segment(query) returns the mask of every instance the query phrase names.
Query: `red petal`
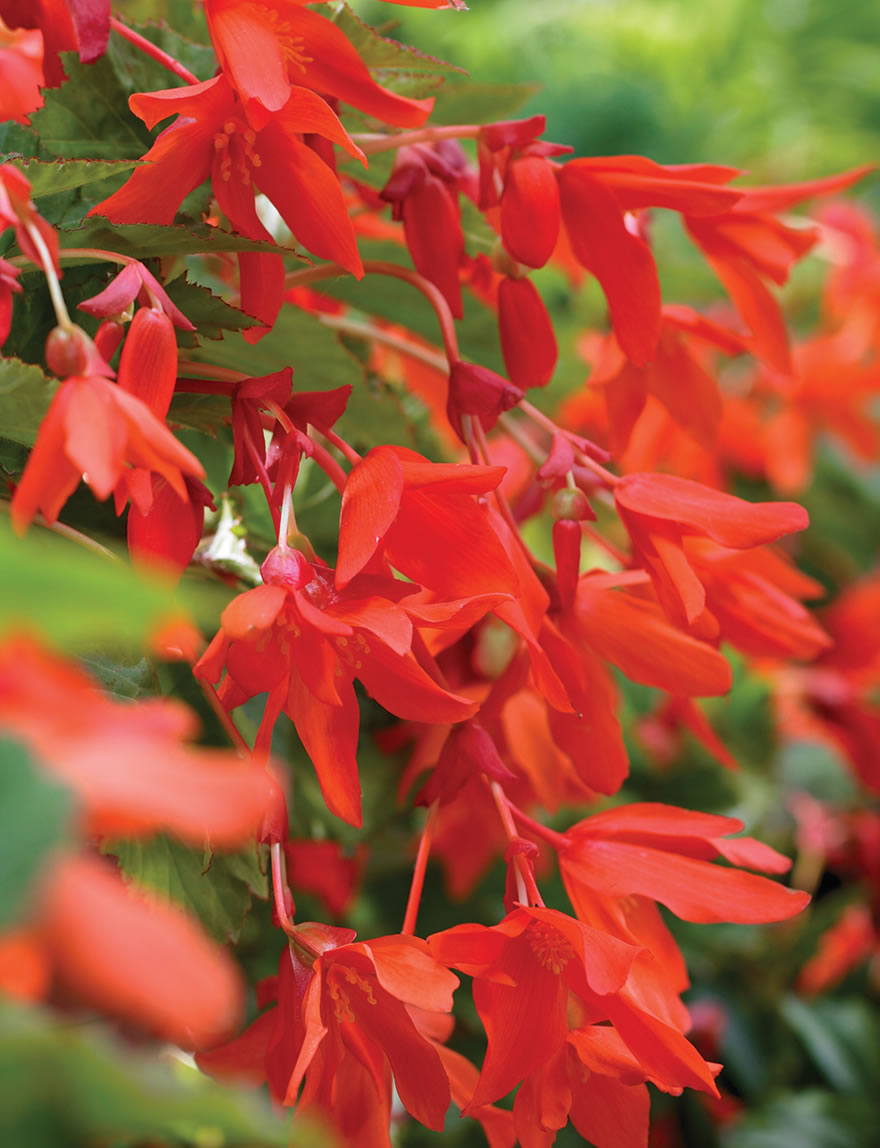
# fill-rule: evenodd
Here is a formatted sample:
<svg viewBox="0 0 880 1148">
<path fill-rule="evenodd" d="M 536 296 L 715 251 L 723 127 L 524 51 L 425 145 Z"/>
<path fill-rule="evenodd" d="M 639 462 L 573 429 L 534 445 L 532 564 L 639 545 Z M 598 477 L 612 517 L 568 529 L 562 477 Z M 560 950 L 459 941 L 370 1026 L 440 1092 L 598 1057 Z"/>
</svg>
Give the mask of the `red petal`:
<svg viewBox="0 0 880 1148">
<path fill-rule="evenodd" d="M 786 534 L 805 529 L 809 522 L 806 509 L 794 503 L 753 503 L 674 475 L 636 474 L 623 477 L 615 488 L 615 499 L 619 506 L 636 514 L 690 528 L 707 535 L 722 545 L 737 549 L 746 549 L 775 541 Z"/>
<path fill-rule="evenodd" d="M 335 579 L 338 590 L 344 588 L 370 561 L 397 516 L 404 487 L 404 480 L 401 462 L 391 447 L 381 446 L 372 449 L 349 473 L 342 499 L 338 556 Z"/>
<path fill-rule="evenodd" d="M 70 857 L 57 864 L 46 892 L 45 936 L 53 951 L 58 972 L 66 986 L 87 1003 L 158 1033 L 185 1048 L 214 1044 L 234 1027 L 241 1009 L 242 993 L 238 969 L 222 949 L 209 942 L 194 922 L 178 909 L 154 899 L 134 895 L 103 862 Z"/>
<path fill-rule="evenodd" d="M 563 167 L 559 175 L 562 209 L 572 248 L 579 262 L 598 279 L 607 299 L 613 326 L 622 350 L 635 365 L 642 366 L 653 357 L 660 331 L 661 311 L 660 285 L 652 254 L 644 241 L 630 233 L 625 224 L 622 210 L 611 191 L 575 161 Z"/>
</svg>

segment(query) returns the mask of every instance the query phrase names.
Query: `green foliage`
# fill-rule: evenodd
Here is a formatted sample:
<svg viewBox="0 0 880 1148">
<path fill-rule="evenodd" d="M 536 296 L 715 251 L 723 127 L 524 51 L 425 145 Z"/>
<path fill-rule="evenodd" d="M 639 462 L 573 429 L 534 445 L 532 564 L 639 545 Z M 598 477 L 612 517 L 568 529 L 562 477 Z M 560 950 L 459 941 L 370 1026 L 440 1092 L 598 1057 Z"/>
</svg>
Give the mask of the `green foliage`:
<svg viewBox="0 0 880 1148">
<path fill-rule="evenodd" d="M 164 583 L 148 581 L 134 573 L 127 565 L 108 552 L 104 555 L 85 549 L 34 526 L 24 538 L 15 538 L 6 519 L 0 519 L 0 633 L 26 628 L 36 630 L 58 647 L 71 650 L 94 649 L 97 644 L 106 643 L 111 649 L 144 647 L 156 626 L 190 608 L 196 616 L 214 624 L 218 611 L 218 600 L 224 601 L 227 595 L 215 586 L 183 587 L 176 598 Z"/>
<path fill-rule="evenodd" d="M 326 1142 L 316 1127 L 297 1124 L 290 1131 L 262 1098 L 210 1080 L 183 1064 L 141 1055 L 125 1044 L 89 1027 L 58 1026 L 56 1018 L 40 1010 L 3 1004 L 0 1023 L 0 1142 L 19 1148 L 93 1148 L 98 1144 L 122 1148 L 158 1143 L 186 1148 L 322 1148 Z"/>
<path fill-rule="evenodd" d="M 255 845 L 238 853 L 220 853 L 192 848 L 164 835 L 159 835 L 150 840 L 104 842 L 102 850 L 116 856 L 124 874 L 139 886 L 147 888 L 176 903 L 198 918 L 208 933 L 218 941 L 238 941 L 244 920 L 250 910 L 253 895 L 265 900 L 268 895 L 268 884 L 259 847 Z"/>
<path fill-rule="evenodd" d="M 28 751 L 21 744 L 0 736 L 0 840 L 2 847 L 3 864 L 0 868 L 0 930 L 9 928 L 23 916 L 34 894 L 34 882 L 50 857 L 53 849 L 62 844 L 71 811 L 71 797 L 67 790 L 46 778 Z"/>
<path fill-rule="evenodd" d="M 33 444 L 40 424 L 58 384 L 56 380 L 49 377 L 37 366 L 11 357 L 0 359 L 0 424 L 3 439 L 29 446 Z"/>
</svg>

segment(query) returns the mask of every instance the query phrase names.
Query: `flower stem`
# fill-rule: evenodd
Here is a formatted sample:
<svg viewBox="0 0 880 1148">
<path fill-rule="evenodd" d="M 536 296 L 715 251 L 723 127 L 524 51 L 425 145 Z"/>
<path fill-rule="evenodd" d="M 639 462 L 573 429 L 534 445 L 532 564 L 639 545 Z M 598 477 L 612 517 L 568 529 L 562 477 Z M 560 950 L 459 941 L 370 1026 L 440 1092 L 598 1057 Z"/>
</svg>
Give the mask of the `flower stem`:
<svg viewBox="0 0 880 1148">
<path fill-rule="evenodd" d="M 59 282 L 51 255 L 38 228 L 30 225 L 26 225 L 29 238 L 38 252 L 58 324 L 64 330 L 69 331 L 75 326 L 70 317 L 61 291 Z"/>
<path fill-rule="evenodd" d="M 525 855 L 520 852 L 512 858 L 519 902 L 525 905 L 543 906 L 544 902 L 537 888 L 531 867 Z M 519 837 L 513 818 L 509 801 L 499 782 L 493 780 L 488 783 L 508 839 L 511 843 Z"/>
<path fill-rule="evenodd" d="M 423 888 L 427 864 L 430 853 L 433 823 L 438 807 L 436 799 L 429 808 L 423 829 L 414 866 L 412 879 L 401 933 L 405 935 L 414 935 L 416 922 Z"/>
<path fill-rule="evenodd" d="M 354 133 L 352 138 L 366 155 L 370 155 L 419 143 L 452 139 L 477 138 L 481 130 L 480 125 L 457 125 L 435 126 L 395 134 L 383 133 Z"/>
<path fill-rule="evenodd" d="M 360 336 L 387 347 L 424 364 L 444 374 L 448 374 L 449 366 L 446 356 L 436 349 L 422 346 L 401 336 L 385 331 L 370 324 L 351 319 L 346 316 L 325 314 L 317 316 L 324 326 L 356 336 Z"/>
<path fill-rule="evenodd" d="M 131 43 L 141 51 L 179 78 L 192 85 L 200 83 L 198 78 L 176 59 L 116 18 L 112 16 L 110 22 L 112 30 Z"/>
</svg>

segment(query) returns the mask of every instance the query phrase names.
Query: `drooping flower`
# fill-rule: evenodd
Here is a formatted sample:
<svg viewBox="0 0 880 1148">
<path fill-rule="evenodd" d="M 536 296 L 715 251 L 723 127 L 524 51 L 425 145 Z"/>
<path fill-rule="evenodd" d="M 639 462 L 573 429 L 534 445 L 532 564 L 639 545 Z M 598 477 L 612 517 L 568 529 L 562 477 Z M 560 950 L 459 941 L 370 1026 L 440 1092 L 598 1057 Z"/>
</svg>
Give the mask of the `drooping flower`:
<svg viewBox="0 0 880 1148">
<path fill-rule="evenodd" d="M 187 500 L 185 476 L 198 479 L 205 475 L 200 463 L 153 414 L 143 401 L 99 374 L 68 377 L 60 385 L 51 402 L 11 503 L 11 517 L 14 528 L 22 534 L 38 511 L 50 522 L 55 522 L 64 504 L 83 479 L 100 501 L 109 497 L 132 467 L 144 471 L 149 483 L 149 471 L 164 478 L 181 499 Z"/>
<path fill-rule="evenodd" d="M 713 1072 L 679 1031 L 639 1005 L 628 984 L 644 954 L 640 947 L 619 940 L 552 909 L 518 906 L 497 926 L 461 925 L 431 936 L 427 941 L 436 959 L 474 977 L 474 1001 L 487 1034 L 488 1046 L 478 1084 L 466 1113 L 503 1096 L 522 1081 L 514 1105 L 514 1117 L 522 1144 L 552 1144 L 552 1135 L 574 1111 L 579 1130 L 602 1145 L 610 1145 L 602 1130 L 606 1114 L 601 1104 L 594 1121 L 588 1114 L 591 1092 L 581 1095 L 589 1073 L 602 1061 L 605 1075 L 634 1084 L 649 1078 L 667 1091 L 689 1086 L 714 1092 Z M 622 1125 L 633 1148 L 644 1143 L 646 1106 L 640 1093 L 637 1129 Z M 610 1046 L 605 1049 L 603 1038 L 594 1036 L 596 1023 L 611 1021 Z M 569 1048 L 577 1054 L 570 1064 Z"/>
<path fill-rule="evenodd" d="M 356 943 L 354 931 L 308 923 L 297 926 L 296 935 L 281 955 L 278 977 L 261 993 L 261 1004 L 277 998 L 277 1006 L 262 1014 L 240 1038 L 199 1056 L 199 1065 L 211 1074 L 258 1082 L 267 1079 L 272 1097 L 284 1104 L 295 1105 L 300 1092 L 298 1112 L 329 1119 L 344 1143 L 359 1148 L 389 1148 L 391 1078 L 406 1110 L 427 1127 L 440 1131 L 450 1100 L 450 1085 L 436 1046 L 420 1032 L 409 1010 L 423 1010 L 432 1015 L 449 1013 L 458 979 L 434 959 L 424 941 L 408 936 L 389 936 Z"/>
<path fill-rule="evenodd" d="M 220 630 L 195 668 L 196 675 L 217 682 L 226 671 L 218 693 L 228 710 L 263 691 L 269 694 L 257 744 L 267 744 L 275 721 L 282 710 L 291 718 L 313 763 L 330 811 L 353 824 L 361 824 L 361 806 L 356 757 L 359 711 L 352 683 L 357 677 L 376 700 L 398 716 L 422 721 L 453 722 L 473 716 L 476 704 L 441 687 L 412 653 L 413 621 L 401 601 L 416 588 L 387 576 L 361 575 L 350 580 L 343 591 L 334 586 L 332 569 L 308 562 L 299 551 L 278 549 L 272 552 L 262 567 L 264 584 L 241 595 L 223 611 Z"/>
<path fill-rule="evenodd" d="M 615 487 L 615 503 L 632 541 L 636 557 L 649 573 L 659 600 L 670 619 L 684 627 L 691 627 L 701 636 L 713 637 L 717 630 L 707 616 L 705 588 L 688 560 L 684 540 L 691 535 L 707 537 L 721 546 L 736 550 L 747 550 L 775 541 L 786 534 L 805 529 L 808 524 L 807 512 L 795 503 L 751 503 L 734 496 L 673 475 L 625 475 Z"/>
</svg>

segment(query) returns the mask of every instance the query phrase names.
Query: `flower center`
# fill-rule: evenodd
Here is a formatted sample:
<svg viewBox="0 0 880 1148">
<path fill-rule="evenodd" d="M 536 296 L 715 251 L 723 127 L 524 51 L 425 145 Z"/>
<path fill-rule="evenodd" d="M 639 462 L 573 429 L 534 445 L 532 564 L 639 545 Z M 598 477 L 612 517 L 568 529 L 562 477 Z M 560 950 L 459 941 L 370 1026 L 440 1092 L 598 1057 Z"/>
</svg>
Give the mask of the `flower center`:
<svg viewBox="0 0 880 1148">
<path fill-rule="evenodd" d="M 559 974 L 575 954 L 573 947 L 560 932 L 548 923 L 533 919 L 525 931 L 525 935 L 536 958 L 542 966 L 555 974 Z"/>
<path fill-rule="evenodd" d="M 278 12 L 263 4 L 258 4 L 261 19 L 269 26 L 279 42 L 285 62 L 291 67 L 295 67 L 305 74 L 308 64 L 313 62 L 314 58 L 307 55 L 304 50 L 304 38 L 293 32 L 291 22 L 280 18 Z"/>
<path fill-rule="evenodd" d="M 262 164 L 261 158 L 254 146 L 256 139 L 256 132 L 239 121 L 229 119 L 223 125 L 223 130 L 214 135 L 214 150 L 222 154 L 219 167 L 220 178 L 225 182 L 229 182 L 234 168 L 244 184 L 252 182 L 248 164 L 259 168 Z"/>
<path fill-rule="evenodd" d="M 337 1023 L 354 1022 L 355 1016 L 351 1006 L 351 1000 L 350 991 L 342 984 L 338 983 L 341 974 L 349 984 L 362 990 L 366 997 L 366 1003 L 375 1005 L 377 1002 L 371 985 L 354 970 L 344 966 L 334 965 L 328 974 L 327 980 L 329 996 L 334 1003 L 334 1015 Z"/>
</svg>

